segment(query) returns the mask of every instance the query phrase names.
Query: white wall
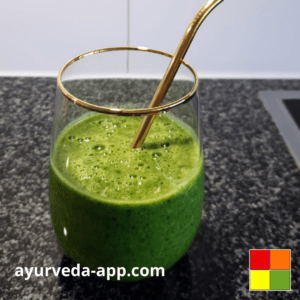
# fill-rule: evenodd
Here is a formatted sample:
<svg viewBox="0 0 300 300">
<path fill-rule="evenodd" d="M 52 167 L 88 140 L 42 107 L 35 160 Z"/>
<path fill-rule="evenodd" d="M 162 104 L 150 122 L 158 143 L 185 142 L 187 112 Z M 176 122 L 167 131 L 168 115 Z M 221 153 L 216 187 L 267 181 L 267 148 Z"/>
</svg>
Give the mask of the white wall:
<svg viewBox="0 0 300 300">
<path fill-rule="evenodd" d="M 73 0 L 2 0 L 0 6 L 0 75 L 45 75 L 56 76 L 61 67 L 70 59 L 80 54 L 91 50 L 122 45 L 126 45 L 127 41 L 127 0 L 87 0 L 83 1 Z"/>
<path fill-rule="evenodd" d="M 191 45 L 185 58 L 197 71 L 200 77 L 289 77 L 300 78 L 300 0 L 224 0 L 206 19 L 200 27 Z M 131 0 L 131 35 L 130 40 L 133 45 L 140 45 L 158 49 L 173 53 L 189 22 L 200 7 L 204 4 L 206 0 Z"/>
<path fill-rule="evenodd" d="M 130 46 L 143 46 L 173 53 L 189 22 L 200 7 L 204 4 L 205 0 L 88 0 L 83 2 L 76 0 L 26 1 L 12 0 L 2 2 L 0 12 L 0 75 L 46 75 L 55 76 L 63 64 L 71 58 L 81 53 L 98 48 L 127 45 L 127 3 L 130 2 Z M 300 78 L 300 61 L 299 57 L 300 41 L 299 37 L 300 21 L 300 0 L 224 0 L 207 18 L 200 28 L 185 58 L 196 70 L 200 77 L 219 77 L 230 78 L 234 77 L 253 78 Z"/>
</svg>

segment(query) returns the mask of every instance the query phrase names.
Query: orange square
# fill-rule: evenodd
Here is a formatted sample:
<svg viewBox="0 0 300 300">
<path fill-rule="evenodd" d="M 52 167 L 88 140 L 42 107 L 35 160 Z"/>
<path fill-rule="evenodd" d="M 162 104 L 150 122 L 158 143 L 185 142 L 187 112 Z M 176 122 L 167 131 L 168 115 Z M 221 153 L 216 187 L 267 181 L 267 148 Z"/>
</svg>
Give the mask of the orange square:
<svg viewBox="0 0 300 300">
<path fill-rule="evenodd" d="M 270 250 L 270 269 L 273 270 L 289 270 L 290 268 L 290 250 Z"/>
</svg>

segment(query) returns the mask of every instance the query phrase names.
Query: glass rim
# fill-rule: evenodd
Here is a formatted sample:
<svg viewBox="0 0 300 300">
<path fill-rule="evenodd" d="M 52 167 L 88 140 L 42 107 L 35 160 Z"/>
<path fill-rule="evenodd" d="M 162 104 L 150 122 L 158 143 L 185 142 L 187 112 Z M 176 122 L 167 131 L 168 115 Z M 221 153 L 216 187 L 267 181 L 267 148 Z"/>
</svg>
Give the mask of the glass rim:
<svg viewBox="0 0 300 300">
<path fill-rule="evenodd" d="M 162 51 L 152 49 L 145 47 L 111 47 L 107 48 L 104 48 L 91 51 L 81 54 L 68 61 L 60 70 L 57 77 L 57 83 L 60 90 L 66 99 L 70 101 L 74 104 L 80 107 L 88 109 L 88 110 L 107 114 L 123 116 L 138 116 L 155 115 L 168 110 L 182 104 L 187 102 L 195 95 L 198 85 L 198 78 L 197 74 L 193 68 L 181 58 L 180 63 L 186 66 L 190 70 L 194 77 L 194 84 L 191 90 L 183 97 L 168 104 L 158 106 L 153 108 L 131 109 L 111 108 L 95 105 L 79 99 L 67 91 L 62 82 L 61 78 L 65 70 L 71 65 L 77 61 L 85 57 L 90 55 L 113 51 L 138 51 L 149 52 L 162 55 L 171 58 L 174 56 L 170 54 Z"/>
</svg>

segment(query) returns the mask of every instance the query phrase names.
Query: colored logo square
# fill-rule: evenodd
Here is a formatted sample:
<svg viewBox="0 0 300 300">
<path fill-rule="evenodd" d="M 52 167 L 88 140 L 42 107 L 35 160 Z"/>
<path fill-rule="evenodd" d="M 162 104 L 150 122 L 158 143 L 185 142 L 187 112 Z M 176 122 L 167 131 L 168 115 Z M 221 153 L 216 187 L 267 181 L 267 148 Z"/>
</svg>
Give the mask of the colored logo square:
<svg viewBox="0 0 300 300">
<path fill-rule="evenodd" d="M 270 271 L 268 270 L 250 270 L 250 290 L 270 290 Z"/>
<path fill-rule="evenodd" d="M 270 268 L 270 250 L 250 250 L 250 269 L 253 270 L 269 270 Z"/>
<path fill-rule="evenodd" d="M 270 269 L 273 270 L 290 270 L 290 250 L 270 250 Z"/>
<path fill-rule="evenodd" d="M 286 291 L 291 290 L 291 249 L 271 249 L 264 250 L 258 249 L 250 249 L 249 252 L 249 290 L 256 291 L 281 291 L 285 290 Z"/>
<path fill-rule="evenodd" d="M 290 271 L 281 270 L 275 271 L 271 270 L 270 273 L 270 289 L 273 290 L 290 290 Z"/>
</svg>

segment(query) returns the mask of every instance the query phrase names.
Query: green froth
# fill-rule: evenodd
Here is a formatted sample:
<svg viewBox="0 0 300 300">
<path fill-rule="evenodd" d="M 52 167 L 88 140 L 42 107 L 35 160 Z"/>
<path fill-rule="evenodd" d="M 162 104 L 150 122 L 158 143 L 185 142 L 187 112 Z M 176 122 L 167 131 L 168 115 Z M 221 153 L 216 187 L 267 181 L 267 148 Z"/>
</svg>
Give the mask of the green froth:
<svg viewBox="0 0 300 300">
<path fill-rule="evenodd" d="M 142 119 L 135 117 L 126 117 L 108 116 L 101 114 L 97 114 L 87 118 L 83 118 L 75 124 L 66 128 L 57 141 L 55 146 L 61 149 L 54 152 L 54 164 L 60 167 L 61 174 L 83 191 L 91 192 L 97 198 L 105 200 L 125 200 L 135 201 L 157 199 L 176 192 L 197 174 L 200 166 L 199 149 L 197 140 L 186 126 L 180 126 L 178 120 L 162 115 L 156 117 L 153 123 L 142 148 L 135 151 L 131 149 L 130 145 Z"/>
</svg>

